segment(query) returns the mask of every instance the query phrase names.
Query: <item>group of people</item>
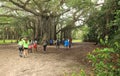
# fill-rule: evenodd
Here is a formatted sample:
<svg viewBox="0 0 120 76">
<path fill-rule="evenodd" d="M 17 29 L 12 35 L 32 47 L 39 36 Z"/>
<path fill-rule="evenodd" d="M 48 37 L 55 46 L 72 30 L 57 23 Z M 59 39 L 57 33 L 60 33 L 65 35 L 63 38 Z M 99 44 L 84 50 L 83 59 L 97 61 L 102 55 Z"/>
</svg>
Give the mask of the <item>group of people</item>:
<svg viewBox="0 0 120 76">
<path fill-rule="evenodd" d="M 30 41 L 26 38 L 20 38 L 19 43 L 18 41 L 19 52 L 19 56 L 22 57 L 27 57 L 29 52 L 37 52 L 37 41 Z"/>
<path fill-rule="evenodd" d="M 51 45 L 55 44 L 57 49 L 58 48 L 59 48 L 61 43 L 65 46 L 63 47 L 70 48 L 71 48 L 72 42 L 72 38 L 68 38 L 70 39 L 64 39 L 61 41 L 58 39 L 54 40 L 50 39 L 49 42 L 50 46 Z"/>
<path fill-rule="evenodd" d="M 72 38 L 68 39 L 65 39 L 64 42 L 64 46 L 67 48 L 71 48 L 72 42 Z"/>
<path fill-rule="evenodd" d="M 28 56 L 28 54 L 33 52 L 33 53 L 37 52 L 37 40 L 32 40 L 30 41 L 26 38 L 20 38 L 19 43 L 18 41 L 19 51 L 19 55 L 20 57 L 24 57 L 24 58 Z M 71 38 L 67 39 L 61 41 L 58 39 L 54 41 L 55 40 L 50 39 L 49 43 L 46 39 L 45 41 L 45 39 L 41 42 L 43 46 L 43 51 L 46 52 L 46 49 L 48 44 L 52 45 L 55 44 L 56 46 L 56 48 L 60 48 L 60 43 L 63 43 L 64 47 L 69 48 L 71 48 L 72 40 Z"/>
<path fill-rule="evenodd" d="M 61 43 L 59 39 L 53 40 L 54 39 L 50 39 L 49 42 L 50 46 L 51 45 L 55 44 L 57 49 L 58 47 L 59 49 L 60 43 Z"/>
</svg>

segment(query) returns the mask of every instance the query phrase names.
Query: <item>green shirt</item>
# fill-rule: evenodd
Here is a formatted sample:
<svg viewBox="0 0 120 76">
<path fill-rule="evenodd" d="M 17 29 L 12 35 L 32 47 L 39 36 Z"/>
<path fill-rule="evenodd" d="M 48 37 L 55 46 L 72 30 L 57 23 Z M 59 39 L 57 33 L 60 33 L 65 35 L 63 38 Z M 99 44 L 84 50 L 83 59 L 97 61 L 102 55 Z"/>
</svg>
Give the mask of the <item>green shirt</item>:
<svg viewBox="0 0 120 76">
<path fill-rule="evenodd" d="M 18 44 L 20 46 L 24 45 L 23 44 L 23 41 L 19 41 Z"/>
<path fill-rule="evenodd" d="M 28 48 L 29 44 L 29 41 L 25 42 L 27 41 L 23 41 L 23 44 L 24 48 Z"/>
</svg>

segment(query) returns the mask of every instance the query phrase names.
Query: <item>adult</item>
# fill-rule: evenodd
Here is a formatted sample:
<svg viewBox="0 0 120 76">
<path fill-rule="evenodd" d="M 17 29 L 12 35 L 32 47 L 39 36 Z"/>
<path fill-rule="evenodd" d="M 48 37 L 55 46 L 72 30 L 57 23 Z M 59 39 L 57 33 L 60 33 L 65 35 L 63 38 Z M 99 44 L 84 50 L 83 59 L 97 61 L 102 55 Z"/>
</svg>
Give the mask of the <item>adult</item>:
<svg viewBox="0 0 120 76">
<path fill-rule="evenodd" d="M 53 45 L 53 39 L 50 39 L 49 41 L 50 45 Z"/>
<path fill-rule="evenodd" d="M 56 48 L 60 48 L 60 40 L 58 38 L 56 41 Z"/>
<path fill-rule="evenodd" d="M 48 42 L 46 42 L 48 41 L 44 39 L 42 42 L 43 48 L 44 53 L 45 52 L 47 47 Z"/>
<path fill-rule="evenodd" d="M 62 42 L 63 46 L 64 45 L 65 39 L 63 38 L 61 42 Z"/>
<path fill-rule="evenodd" d="M 67 49 L 69 46 L 69 40 L 67 38 L 64 42 L 64 45 Z"/>
<path fill-rule="evenodd" d="M 72 42 L 72 38 L 69 38 L 69 48 L 71 48 Z"/>
</svg>

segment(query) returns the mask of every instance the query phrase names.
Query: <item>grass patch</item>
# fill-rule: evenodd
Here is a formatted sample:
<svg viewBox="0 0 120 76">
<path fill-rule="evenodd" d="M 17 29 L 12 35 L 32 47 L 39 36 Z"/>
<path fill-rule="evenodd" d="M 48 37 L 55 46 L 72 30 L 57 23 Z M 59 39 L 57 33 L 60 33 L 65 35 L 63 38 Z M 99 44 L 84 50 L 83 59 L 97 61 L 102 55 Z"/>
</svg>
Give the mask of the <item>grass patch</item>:
<svg viewBox="0 0 120 76">
<path fill-rule="evenodd" d="M 75 43 L 78 42 L 82 42 L 82 40 L 74 40 L 71 42 Z"/>
<path fill-rule="evenodd" d="M 0 40 L 0 44 L 6 44 L 15 43 L 17 41 L 15 40 L 5 40 L 5 42 L 2 40 Z"/>
</svg>

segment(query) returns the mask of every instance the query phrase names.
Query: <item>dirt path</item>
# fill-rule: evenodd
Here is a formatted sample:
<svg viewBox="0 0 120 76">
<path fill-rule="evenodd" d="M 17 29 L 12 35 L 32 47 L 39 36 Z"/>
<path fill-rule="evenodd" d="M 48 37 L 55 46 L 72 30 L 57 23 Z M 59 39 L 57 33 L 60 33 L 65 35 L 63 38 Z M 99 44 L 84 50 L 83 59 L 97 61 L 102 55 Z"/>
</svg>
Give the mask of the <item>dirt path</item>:
<svg viewBox="0 0 120 76">
<path fill-rule="evenodd" d="M 60 49 L 56 49 L 55 46 L 48 46 L 47 53 L 44 54 L 41 48 L 41 46 L 39 46 L 39 52 L 35 54 L 31 52 L 27 58 L 20 58 L 18 55 L 18 51 L 17 46 L 16 44 L 6 45 L 0 45 L 0 76 L 64 76 L 65 73 L 71 74 L 73 72 L 78 72 L 81 70 L 79 69 L 84 69 L 89 74 L 91 71 L 91 69 L 89 65 L 84 61 L 86 54 L 96 48 L 96 46 L 91 43 L 86 43 L 88 42 L 84 43 L 74 44 L 72 48 L 67 50 L 66 50 L 62 45 Z"/>
</svg>

